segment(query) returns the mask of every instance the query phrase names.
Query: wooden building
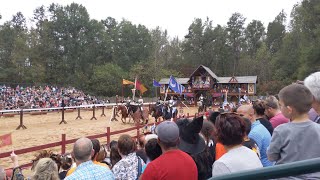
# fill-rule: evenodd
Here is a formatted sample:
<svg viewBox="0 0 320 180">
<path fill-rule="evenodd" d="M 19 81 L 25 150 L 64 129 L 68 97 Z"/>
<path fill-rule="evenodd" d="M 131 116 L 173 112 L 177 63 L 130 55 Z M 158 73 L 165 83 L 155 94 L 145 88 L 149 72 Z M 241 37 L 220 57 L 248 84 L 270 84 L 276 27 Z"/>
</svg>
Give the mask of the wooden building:
<svg viewBox="0 0 320 180">
<path fill-rule="evenodd" d="M 229 100 L 234 101 L 239 100 L 242 95 L 251 96 L 256 94 L 257 76 L 242 76 L 222 77 L 218 77 L 212 70 L 205 66 L 201 65 L 187 78 L 176 78 L 177 82 L 185 87 L 185 91 L 182 93 L 187 97 L 195 99 L 195 103 L 201 94 L 202 94 L 213 101 L 217 100 L 221 101 L 226 94 Z M 162 86 L 160 89 L 160 94 L 163 98 L 167 89 L 168 91 L 168 96 L 174 95 L 179 96 L 181 95 L 174 92 L 168 88 L 169 78 L 162 78 L 159 82 Z"/>
</svg>

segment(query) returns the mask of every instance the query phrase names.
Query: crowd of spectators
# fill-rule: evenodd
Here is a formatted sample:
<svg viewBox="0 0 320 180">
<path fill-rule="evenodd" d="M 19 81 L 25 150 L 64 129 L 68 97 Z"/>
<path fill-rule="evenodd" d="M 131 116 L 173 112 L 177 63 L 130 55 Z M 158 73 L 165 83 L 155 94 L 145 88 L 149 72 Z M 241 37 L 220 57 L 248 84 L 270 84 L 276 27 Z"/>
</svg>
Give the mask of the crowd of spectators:
<svg viewBox="0 0 320 180">
<path fill-rule="evenodd" d="M 102 101 L 97 99 L 95 96 L 91 96 L 86 94 L 82 91 L 78 90 L 73 87 L 64 88 L 64 87 L 61 88 L 53 86 L 47 86 L 41 87 L 43 86 L 35 87 L 37 86 L 27 87 L 17 86 L 14 88 L 4 85 L 0 85 L 0 110 L 2 109 L 7 110 L 23 108 L 27 109 L 34 108 L 46 108 L 63 107 L 84 105 L 104 103 Z"/>
<path fill-rule="evenodd" d="M 320 72 L 310 75 L 305 81 L 305 85 L 295 84 L 284 87 L 279 93 L 279 99 L 271 95 L 267 99 L 255 101 L 251 104 L 241 106 L 233 112 L 212 112 L 207 116 L 200 116 L 193 119 L 179 119 L 175 121 L 163 121 L 155 128 L 155 134 L 148 132 L 135 139 L 127 134 L 121 135 L 117 141 L 113 141 L 108 145 L 100 145 L 99 141 L 95 139 L 80 138 L 75 142 L 71 155 L 55 155 L 51 152 L 43 153 L 33 160 L 34 164 L 32 179 L 64 179 L 68 180 L 97 179 L 127 179 L 131 180 L 140 179 L 144 180 L 153 179 L 182 179 L 186 180 L 205 179 L 247 170 L 251 170 L 320 157 L 320 137 L 319 112 L 320 88 L 314 84 L 320 84 Z M 16 155 L 12 152 L 11 157 L 14 163 L 14 168 L 10 175 L 19 178 L 23 177 L 18 164 Z M 320 179 L 320 172 L 292 177 L 287 177 L 284 179 Z M 0 167 L 0 178 L 5 175 L 3 169 Z M 309 117 L 311 111 L 313 119 Z M 110 152 L 105 150 L 110 148 Z"/>
</svg>

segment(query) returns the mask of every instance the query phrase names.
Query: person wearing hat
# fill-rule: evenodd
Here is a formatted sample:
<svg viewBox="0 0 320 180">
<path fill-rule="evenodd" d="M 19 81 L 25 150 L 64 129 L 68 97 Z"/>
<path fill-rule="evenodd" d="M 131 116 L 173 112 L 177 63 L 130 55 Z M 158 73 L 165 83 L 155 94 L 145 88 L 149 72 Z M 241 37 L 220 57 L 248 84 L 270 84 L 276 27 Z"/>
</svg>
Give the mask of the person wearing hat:
<svg viewBox="0 0 320 180">
<path fill-rule="evenodd" d="M 200 116 L 192 120 L 188 119 L 180 119 L 176 122 L 179 128 L 180 134 L 180 142 L 178 146 L 180 150 L 181 150 L 187 153 L 192 157 L 195 162 L 197 166 L 198 172 L 198 178 L 199 180 L 203 179 L 207 179 L 211 177 L 212 173 L 212 165 L 214 161 L 214 157 L 209 153 L 209 149 L 205 142 L 204 138 L 200 136 L 200 132 L 202 128 L 204 119 L 204 116 Z"/>
<path fill-rule="evenodd" d="M 141 177 L 142 180 L 154 179 L 177 180 L 175 179 L 192 180 L 196 180 L 198 176 L 196 175 L 198 174 L 196 165 L 192 158 L 186 153 L 178 149 L 179 140 L 179 128 L 175 122 L 168 121 L 164 121 L 156 127 L 156 133 L 158 137 L 158 143 L 160 146 L 162 151 L 162 155 L 153 161 L 149 163 Z"/>
</svg>

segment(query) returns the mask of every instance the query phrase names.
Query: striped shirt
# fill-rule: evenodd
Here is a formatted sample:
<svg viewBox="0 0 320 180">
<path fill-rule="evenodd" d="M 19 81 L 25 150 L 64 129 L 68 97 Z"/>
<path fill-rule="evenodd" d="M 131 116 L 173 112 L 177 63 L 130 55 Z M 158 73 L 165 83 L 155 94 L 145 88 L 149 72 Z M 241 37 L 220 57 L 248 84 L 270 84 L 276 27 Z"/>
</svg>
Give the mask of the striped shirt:
<svg viewBox="0 0 320 180">
<path fill-rule="evenodd" d="M 89 179 L 96 180 L 113 180 L 115 179 L 113 174 L 112 173 L 108 168 L 98 165 L 94 164 L 92 161 L 89 161 L 81 163 L 71 175 L 65 178 L 65 180 L 85 180 Z"/>
</svg>

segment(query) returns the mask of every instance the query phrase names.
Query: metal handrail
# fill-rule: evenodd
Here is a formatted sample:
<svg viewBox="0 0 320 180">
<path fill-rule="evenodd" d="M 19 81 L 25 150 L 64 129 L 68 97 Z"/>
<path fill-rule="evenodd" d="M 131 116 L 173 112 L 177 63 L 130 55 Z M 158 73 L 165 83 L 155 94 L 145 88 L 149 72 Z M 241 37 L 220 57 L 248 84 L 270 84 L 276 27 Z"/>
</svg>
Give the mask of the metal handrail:
<svg viewBox="0 0 320 180">
<path fill-rule="evenodd" d="M 305 160 L 286 164 L 278 165 L 251 170 L 247 171 L 243 171 L 226 175 L 218 176 L 210 178 L 212 180 L 258 180 L 262 180 L 275 178 L 279 178 L 291 176 L 295 176 L 312 173 L 316 172 L 320 172 L 320 158 L 315 158 L 313 159 Z"/>
</svg>

